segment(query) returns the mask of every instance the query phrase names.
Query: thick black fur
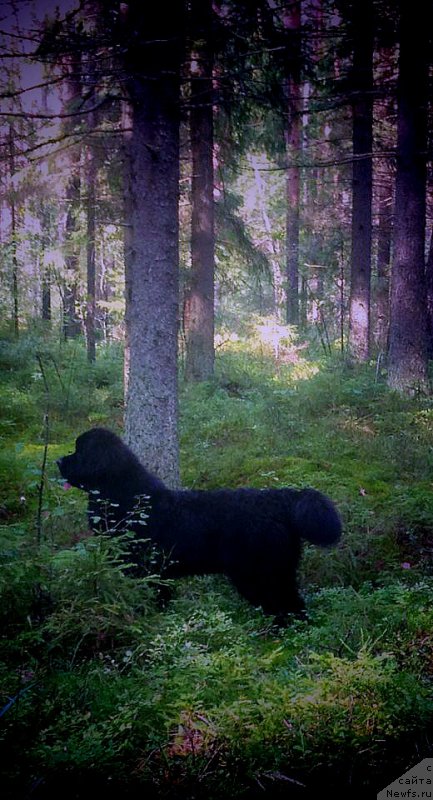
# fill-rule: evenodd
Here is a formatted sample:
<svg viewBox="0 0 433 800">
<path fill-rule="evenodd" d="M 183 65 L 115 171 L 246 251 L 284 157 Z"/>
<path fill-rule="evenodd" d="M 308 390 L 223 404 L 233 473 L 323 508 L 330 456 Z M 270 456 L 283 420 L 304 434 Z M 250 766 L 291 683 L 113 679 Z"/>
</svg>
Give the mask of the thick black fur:
<svg viewBox="0 0 433 800">
<path fill-rule="evenodd" d="M 341 536 L 341 522 L 335 507 L 327 497 L 313 489 L 246 489 L 204 491 L 168 489 L 160 480 L 150 474 L 126 445 L 111 431 L 96 427 L 77 437 L 76 452 L 57 461 L 63 479 L 89 493 L 89 520 L 92 528 L 99 530 L 105 524 L 111 530 L 123 530 L 126 524 L 140 538 L 148 537 L 167 558 L 166 576 L 175 577 L 194 574 L 223 573 L 229 577 L 242 595 L 253 604 L 262 607 L 265 612 L 282 618 L 289 612 L 300 613 L 304 606 L 297 587 L 297 568 L 301 553 L 301 538 L 322 547 L 335 544 Z M 138 502 L 145 502 L 149 516 L 144 529 L 133 514 Z M 105 504 L 109 519 L 103 522 L 101 508 Z"/>
</svg>

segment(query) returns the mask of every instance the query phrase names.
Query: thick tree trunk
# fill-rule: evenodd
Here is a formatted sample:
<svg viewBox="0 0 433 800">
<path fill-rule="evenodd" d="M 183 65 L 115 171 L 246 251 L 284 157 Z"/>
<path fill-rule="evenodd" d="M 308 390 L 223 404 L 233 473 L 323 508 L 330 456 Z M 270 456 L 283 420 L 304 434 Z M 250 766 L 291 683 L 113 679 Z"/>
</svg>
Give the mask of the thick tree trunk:
<svg viewBox="0 0 433 800">
<path fill-rule="evenodd" d="M 128 29 L 136 34 L 128 37 L 129 48 L 125 61 L 129 79 L 127 85 L 129 95 L 128 114 L 130 128 L 127 139 L 127 157 L 125 181 L 125 210 L 128 227 L 126 239 L 126 327 L 128 376 L 125 421 L 126 441 L 148 467 L 171 486 L 179 483 L 178 464 L 177 341 L 178 327 L 178 201 L 179 179 L 179 69 L 180 59 L 179 36 L 182 20 L 182 3 L 176 3 L 169 16 L 164 5 L 158 6 L 146 15 L 137 0 L 129 4 Z"/>
<path fill-rule="evenodd" d="M 391 289 L 391 318 L 389 344 L 389 386 L 404 392 L 425 391 L 428 387 L 427 371 L 428 355 L 428 321 L 425 272 L 426 159 L 428 78 L 427 55 L 428 33 L 427 7 L 422 5 L 415 12 L 411 0 L 400 0 L 400 47 L 398 89 L 397 165 Z"/>
<path fill-rule="evenodd" d="M 428 355 L 431 360 L 433 357 L 433 229 L 432 229 L 428 256 L 426 266 L 427 303 L 428 315 L 429 348 Z"/>
<path fill-rule="evenodd" d="M 214 227 L 213 111 L 213 96 L 212 73 L 213 66 L 212 43 L 212 0 L 194 0 L 191 4 L 192 37 L 191 70 L 191 98 L 190 121 L 192 166 L 191 202 L 192 206 L 191 231 L 191 264 L 190 287 L 185 299 L 184 318 L 186 341 L 185 375 L 187 380 L 199 381 L 208 379 L 213 375 L 214 365 L 214 252 L 215 248 Z"/>
<path fill-rule="evenodd" d="M 354 100 L 352 104 L 353 114 L 353 154 L 352 191 L 352 235 L 349 346 L 351 356 L 358 361 L 366 361 L 369 355 L 371 259 L 372 217 L 372 165 L 373 129 L 373 13 L 371 0 L 366 0 L 361 4 L 354 2 L 352 26 L 354 42 L 352 81 Z"/>
</svg>

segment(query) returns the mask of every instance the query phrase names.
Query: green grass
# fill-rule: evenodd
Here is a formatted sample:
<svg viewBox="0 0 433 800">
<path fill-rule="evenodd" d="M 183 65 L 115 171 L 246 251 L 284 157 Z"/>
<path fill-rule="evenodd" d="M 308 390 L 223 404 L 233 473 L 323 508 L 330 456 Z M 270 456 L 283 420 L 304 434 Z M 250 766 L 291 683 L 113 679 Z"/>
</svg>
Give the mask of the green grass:
<svg viewBox="0 0 433 800">
<path fill-rule="evenodd" d="M 429 399 L 404 399 L 389 390 L 372 365 L 349 371 L 336 359 L 324 359 L 292 344 L 289 359 L 277 364 L 267 349 L 236 341 L 219 350 L 215 380 L 196 386 L 181 384 L 181 464 L 183 485 L 205 488 L 221 486 L 313 486 L 328 493 L 338 504 L 344 521 L 344 537 L 340 546 L 327 552 L 306 545 L 300 575 L 310 619 L 279 630 L 257 609 L 251 608 L 222 576 L 205 576 L 174 582 L 172 599 L 162 609 L 155 598 L 156 574 L 140 582 L 125 575 L 118 561 L 123 542 L 86 537 L 85 499 L 79 491 L 62 492 L 54 459 L 71 449 L 77 434 L 96 423 L 122 430 L 122 368 L 119 347 L 101 348 L 96 366 L 88 368 L 82 343 L 58 346 L 25 337 L 18 343 L 1 342 L 0 443 L 0 624 L 0 679 L 2 786 L 6 797 L 48 796 L 52 791 L 81 798 L 84 785 L 111 797 L 141 795 L 172 798 L 221 798 L 275 796 L 312 796 L 326 787 L 348 794 L 355 789 L 374 794 L 431 751 L 433 652 L 432 488 L 433 406 Z M 49 460 L 44 482 L 41 542 L 36 522 L 47 409 L 50 422 Z"/>
</svg>

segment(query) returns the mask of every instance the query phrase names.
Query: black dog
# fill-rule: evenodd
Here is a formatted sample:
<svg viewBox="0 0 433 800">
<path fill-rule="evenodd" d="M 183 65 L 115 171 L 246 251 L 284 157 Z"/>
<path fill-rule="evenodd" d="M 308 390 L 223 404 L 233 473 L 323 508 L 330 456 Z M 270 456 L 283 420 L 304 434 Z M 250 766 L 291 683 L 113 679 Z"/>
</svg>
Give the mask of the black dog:
<svg viewBox="0 0 433 800">
<path fill-rule="evenodd" d="M 130 530 L 138 537 L 150 540 L 169 560 L 164 575 L 172 577 L 196 574 L 223 573 L 229 577 L 242 595 L 253 604 L 262 606 L 264 612 L 283 618 L 288 612 L 301 613 L 304 604 L 298 592 L 296 572 L 301 552 L 301 537 L 319 546 L 335 545 L 341 535 L 341 523 L 336 509 L 328 498 L 314 489 L 248 489 L 201 491 L 168 489 L 160 480 L 150 474 L 126 445 L 111 431 L 95 427 L 77 438 L 75 453 L 59 459 L 57 463 L 62 476 L 68 483 L 89 493 L 89 518 L 91 527 L 100 531 L 104 525 L 111 531 Z M 135 507 L 144 500 L 147 506 L 146 528 Z M 102 505 L 107 510 L 103 520 Z"/>
</svg>

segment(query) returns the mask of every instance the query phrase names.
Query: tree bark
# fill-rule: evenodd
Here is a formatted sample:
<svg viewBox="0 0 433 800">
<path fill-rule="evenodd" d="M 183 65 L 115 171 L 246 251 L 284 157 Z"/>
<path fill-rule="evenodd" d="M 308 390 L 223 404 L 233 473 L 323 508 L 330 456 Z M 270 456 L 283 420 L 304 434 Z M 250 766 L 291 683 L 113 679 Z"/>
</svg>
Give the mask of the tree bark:
<svg viewBox="0 0 433 800">
<path fill-rule="evenodd" d="M 283 323 L 284 299 L 283 276 L 281 267 L 278 258 L 278 253 L 275 241 L 273 235 L 271 222 L 267 210 L 265 194 L 265 186 L 260 171 L 259 159 L 255 155 L 251 155 L 250 160 L 257 189 L 257 196 L 259 209 L 261 214 L 266 235 L 266 248 L 272 273 L 273 304 L 274 308 L 274 315 L 278 322 Z"/>
<path fill-rule="evenodd" d="M 96 359 L 96 216 L 98 172 L 99 161 L 98 142 L 92 135 L 98 124 L 99 116 L 97 111 L 93 109 L 88 112 L 86 123 L 89 137 L 85 151 L 86 208 L 86 275 L 87 285 L 85 323 L 87 357 L 88 363 L 94 363 Z M 83 78 L 83 89 L 90 94 L 90 104 L 94 105 L 97 98 L 97 72 L 94 61 L 93 54 L 83 56 L 83 70 L 85 74 Z M 98 20 L 100 19 L 102 9 L 99 0 L 88 0 L 87 9 L 95 21 L 94 32 L 96 36 L 99 32 Z"/>
<path fill-rule="evenodd" d="M 47 269 L 45 269 L 42 281 L 42 296 L 41 313 L 41 317 L 44 322 L 51 323 L 51 288 L 50 271 Z"/>
<path fill-rule="evenodd" d="M 81 323 L 77 315 L 77 302 L 79 275 L 79 246 L 77 242 L 77 234 L 79 230 L 79 221 L 81 182 L 80 170 L 81 150 L 80 145 L 75 145 L 69 148 L 69 162 L 70 174 L 67 181 L 65 194 L 67 207 L 65 229 L 65 256 L 66 276 L 64 296 L 64 307 L 63 330 L 65 339 L 77 337 L 81 331 Z M 64 66 L 66 71 L 64 107 L 66 112 L 71 112 L 81 95 L 81 63 L 79 53 L 64 58 Z"/>
<path fill-rule="evenodd" d="M 432 228 L 429 250 L 426 265 L 426 277 L 427 299 L 428 321 L 428 328 L 429 342 L 428 355 L 431 360 L 433 357 L 433 230 Z"/>
<path fill-rule="evenodd" d="M 127 389 L 125 419 L 126 441 L 145 464 L 171 486 L 179 483 L 178 462 L 177 342 L 178 324 L 178 205 L 179 177 L 179 97 L 180 35 L 183 19 L 183 3 L 171 2 L 169 14 L 165 3 L 155 7 L 148 14 L 143 12 L 140 1 L 135 0 L 123 5 L 126 42 L 124 62 L 128 95 L 125 118 L 129 125 L 126 142 L 125 209 L 127 226 L 125 267 L 126 289 Z"/>
<path fill-rule="evenodd" d="M 212 22 L 212 0 L 192 0 L 190 13 L 192 25 L 190 130 L 191 138 L 192 172 L 191 199 L 192 208 L 191 229 L 191 264 L 190 287 L 185 299 L 184 316 L 186 344 L 185 377 L 191 381 L 207 380 L 213 375 L 214 367 L 214 254 L 215 248 L 214 225 L 214 178 L 213 155 L 213 90 L 212 77 L 213 65 Z"/>
<path fill-rule="evenodd" d="M 18 338 L 19 334 L 19 293 L 18 270 L 17 245 L 18 238 L 17 223 L 17 212 L 16 195 L 13 183 L 13 178 L 15 174 L 15 133 L 12 124 L 9 127 L 9 166 L 11 185 L 11 200 L 10 204 L 11 224 L 11 249 L 12 271 L 12 319 L 14 335 Z"/>
<path fill-rule="evenodd" d="M 52 279 L 50 267 L 45 262 L 46 253 L 49 246 L 50 238 L 50 213 L 47 209 L 44 201 L 41 201 L 39 207 L 39 217 L 42 231 L 41 242 L 40 260 L 42 265 L 41 288 L 41 318 L 48 325 L 51 321 L 52 316 L 51 303 L 51 283 Z"/>
<path fill-rule="evenodd" d="M 392 213 L 392 189 L 388 165 L 384 164 L 382 171 L 379 175 L 379 184 L 377 188 L 378 219 L 377 236 L 377 281 L 374 305 L 374 318 L 373 333 L 374 343 L 379 352 L 386 352 L 388 339 L 389 319 L 389 273 L 391 253 Z"/>
<path fill-rule="evenodd" d="M 349 352 L 356 361 L 365 361 L 369 358 L 370 316 L 371 255 L 372 223 L 372 158 L 373 136 L 373 10 L 371 0 L 364 0 L 363 4 L 353 3 L 352 29 L 354 41 L 352 79 L 354 98 L 352 105 L 353 121 L 352 219 L 351 285 L 350 294 L 349 339 Z"/>
<path fill-rule="evenodd" d="M 283 11 L 283 24 L 287 37 L 286 52 L 286 75 L 285 84 L 287 109 L 285 117 L 285 136 L 286 154 L 288 162 L 286 177 L 286 260 L 287 282 L 287 298 L 286 315 L 287 323 L 295 325 L 299 324 L 299 242 L 300 168 L 295 162 L 299 159 L 301 152 L 301 104 L 300 65 L 300 29 L 301 19 L 300 6 L 300 0 L 291 5 Z"/>
<path fill-rule="evenodd" d="M 87 153 L 87 196 L 86 201 L 87 231 L 86 243 L 87 281 L 86 315 L 85 320 L 87 352 L 87 358 L 90 363 L 94 363 L 96 359 L 96 344 L 95 327 L 96 305 L 96 261 L 95 257 L 96 235 L 96 190 L 97 170 L 96 166 L 95 155 L 90 144 Z"/>
<path fill-rule="evenodd" d="M 422 5 L 415 11 L 410 0 L 400 0 L 400 46 L 398 88 L 397 161 L 391 290 L 391 316 L 389 346 L 389 368 L 388 381 L 390 386 L 402 392 L 426 391 L 428 387 L 427 367 L 428 361 L 428 320 L 425 273 L 426 160 L 427 127 L 428 71 L 427 51 L 429 26 L 426 6 Z"/>
</svg>

